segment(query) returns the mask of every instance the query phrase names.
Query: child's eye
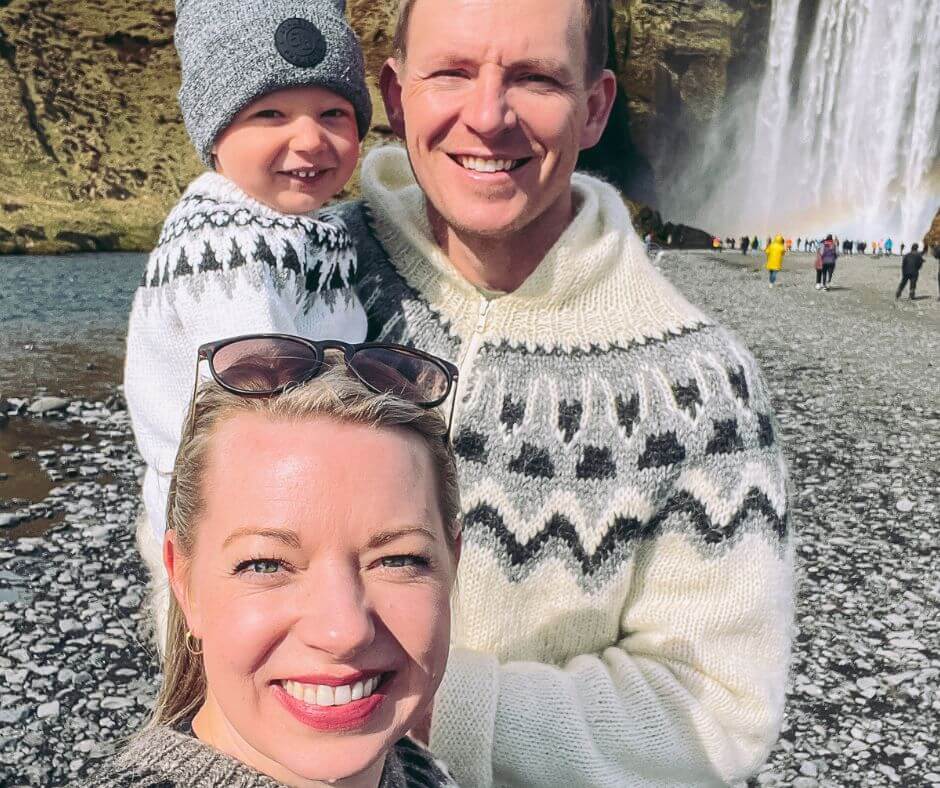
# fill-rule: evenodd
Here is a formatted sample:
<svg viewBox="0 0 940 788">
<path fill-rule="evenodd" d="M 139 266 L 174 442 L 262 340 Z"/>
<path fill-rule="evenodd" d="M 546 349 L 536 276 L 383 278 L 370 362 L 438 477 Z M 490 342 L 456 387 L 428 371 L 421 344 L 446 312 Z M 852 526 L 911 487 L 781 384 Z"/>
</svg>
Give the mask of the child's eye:
<svg viewBox="0 0 940 788">
<path fill-rule="evenodd" d="M 260 118 L 278 118 L 282 117 L 282 113 L 280 111 L 273 109 L 265 109 L 263 110 L 259 110 L 256 114 L 255 112 L 255 117 Z"/>
<path fill-rule="evenodd" d="M 234 574 L 244 574 L 267 575 L 275 574 L 284 566 L 283 562 L 278 559 L 268 558 L 254 558 L 238 563 L 235 568 Z"/>
</svg>

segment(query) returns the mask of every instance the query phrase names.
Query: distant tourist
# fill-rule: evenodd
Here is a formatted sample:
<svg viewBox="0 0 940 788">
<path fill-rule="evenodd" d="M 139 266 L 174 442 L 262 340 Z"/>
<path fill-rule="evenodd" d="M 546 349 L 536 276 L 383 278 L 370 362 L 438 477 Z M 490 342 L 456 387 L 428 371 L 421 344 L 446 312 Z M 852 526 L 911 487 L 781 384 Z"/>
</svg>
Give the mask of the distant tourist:
<svg viewBox="0 0 940 788">
<path fill-rule="evenodd" d="M 782 267 L 782 261 L 787 252 L 783 237 L 781 235 L 777 235 L 771 244 L 769 244 L 765 251 L 767 258 L 766 267 L 769 272 L 769 287 L 773 288 L 776 283 L 778 274 Z"/>
<path fill-rule="evenodd" d="M 884 245 L 885 252 L 887 256 L 891 256 L 893 247 L 893 241 L 890 237 L 885 240 Z"/>
<path fill-rule="evenodd" d="M 801 249 L 802 238 L 798 236 L 796 243 L 797 252 L 798 251 L 802 250 Z"/>
<path fill-rule="evenodd" d="M 838 253 L 835 242 L 831 233 L 825 239 L 817 254 L 817 269 L 816 290 L 822 289 L 829 290 L 838 257 Z"/>
<path fill-rule="evenodd" d="M 853 243 L 848 240 L 844 240 L 842 243 L 843 254 L 851 254 Z"/>
<path fill-rule="evenodd" d="M 746 236 L 742 236 L 740 243 L 740 247 L 742 255 L 747 255 L 750 243 L 750 239 Z"/>
<path fill-rule="evenodd" d="M 353 240 L 343 221 L 331 213 L 313 214 L 343 189 L 357 166 L 361 141 L 369 128 L 372 111 L 359 42 L 335 2 L 311 3 L 304 19 L 298 18 L 298 5 L 288 0 L 191 0 L 180 4 L 175 33 L 183 77 L 179 99 L 186 128 L 207 171 L 193 181 L 167 219 L 134 298 L 128 329 L 125 388 L 137 444 L 147 466 L 143 483 L 144 515 L 137 525 L 138 542 L 153 576 L 158 645 L 165 627 L 167 589 L 161 554 L 171 471 L 192 387 L 198 347 L 209 340 L 258 331 L 359 341 L 366 338 L 367 316 L 353 289 L 357 281 L 357 260 Z M 314 64 L 306 59 L 321 43 L 330 54 Z"/>
<path fill-rule="evenodd" d="M 911 247 L 911 251 L 903 257 L 902 264 L 902 277 L 901 282 L 896 292 L 896 300 L 900 298 L 905 287 L 909 284 L 909 297 L 911 301 L 916 300 L 916 288 L 920 270 L 924 263 L 923 254 L 919 252 L 919 245 L 915 242 Z"/>
<path fill-rule="evenodd" d="M 937 260 L 938 264 L 938 300 L 940 300 L 940 240 L 932 247 L 932 253 L 933 257 Z"/>
<path fill-rule="evenodd" d="M 900 246 L 900 255 L 903 256 L 905 252 L 906 245 L 903 241 Z"/>
<path fill-rule="evenodd" d="M 712 240 L 712 246 L 713 250 L 720 253 L 722 251 L 723 245 L 721 239 L 716 236 Z"/>
</svg>

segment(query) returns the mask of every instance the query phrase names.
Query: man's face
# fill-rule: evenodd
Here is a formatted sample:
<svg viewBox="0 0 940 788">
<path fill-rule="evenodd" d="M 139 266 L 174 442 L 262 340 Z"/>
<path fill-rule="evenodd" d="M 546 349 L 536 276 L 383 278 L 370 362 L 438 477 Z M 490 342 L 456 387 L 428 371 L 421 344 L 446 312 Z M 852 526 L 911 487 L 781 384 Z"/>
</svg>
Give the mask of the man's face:
<svg viewBox="0 0 940 788">
<path fill-rule="evenodd" d="M 567 224 L 570 218 L 570 180 L 580 150 L 596 144 L 606 124 L 615 92 L 613 76 L 608 72 L 594 84 L 586 84 L 585 20 L 582 0 L 418 0 L 411 15 L 405 62 L 390 60 L 383 75 L 383 91 L 391 122 L 406 143 L 413 170 L 433 209 L 453 228 L 479 237 L 501 238 L 525 230 L 537 232 L 547 225 Z"/>
</svg>

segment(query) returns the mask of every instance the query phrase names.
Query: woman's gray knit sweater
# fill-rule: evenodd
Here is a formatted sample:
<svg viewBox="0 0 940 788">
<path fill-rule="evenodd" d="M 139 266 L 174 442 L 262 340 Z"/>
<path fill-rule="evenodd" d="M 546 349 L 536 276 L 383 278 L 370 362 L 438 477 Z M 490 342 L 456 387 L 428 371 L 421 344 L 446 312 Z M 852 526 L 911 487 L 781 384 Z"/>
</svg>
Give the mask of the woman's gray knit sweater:
<svg viewBox="0 0 940 788">
<path fill-rule="evenodd" d="M 161 725 L 138 736 L 129 747 L 105 763 L 102 770 L 82 785 L 87 788 L 279 788 L 283 784 L 254 770 L 246 765 L 186 734 Z M 388 754 L 379 788 L 432 788 L 456 786 L 439 763 L 435 761 L 429 752 L 408 738 L 402 738 Z"/>
</svg>

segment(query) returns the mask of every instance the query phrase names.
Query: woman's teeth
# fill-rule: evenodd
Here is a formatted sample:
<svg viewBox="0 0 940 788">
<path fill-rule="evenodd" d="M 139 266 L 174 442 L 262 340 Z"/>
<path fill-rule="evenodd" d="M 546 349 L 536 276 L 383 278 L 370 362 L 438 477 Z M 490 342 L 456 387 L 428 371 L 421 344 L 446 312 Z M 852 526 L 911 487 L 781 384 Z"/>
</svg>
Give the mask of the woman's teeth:
<svg viewBox="0 0 940 788">
<path fill-rule="evenodd" d="M 310 705 L 325 706 L 340 706 L 369 697 L 373 694 L 381 680 L 381 676 L 375 676 L 365 681 L 358 681 L 351 685 L 335 686 L 305 684 L 290 680 L 282 682 L 282 686 L 286 692 L 294 698 Z"/>
<path fill-rule="evenodd" d="M 478 172 L 489 173 L 508 171 L 516 168 L 523 160 L 510 160 L 486 159 L 477 157 L 457 156 L 456 159 L 459 164 L 466 169 Z"/>
</svg>

